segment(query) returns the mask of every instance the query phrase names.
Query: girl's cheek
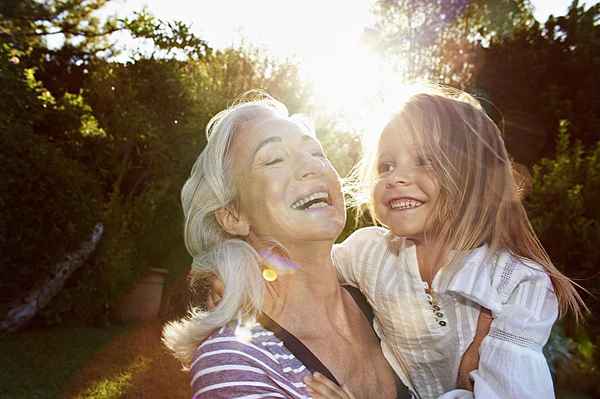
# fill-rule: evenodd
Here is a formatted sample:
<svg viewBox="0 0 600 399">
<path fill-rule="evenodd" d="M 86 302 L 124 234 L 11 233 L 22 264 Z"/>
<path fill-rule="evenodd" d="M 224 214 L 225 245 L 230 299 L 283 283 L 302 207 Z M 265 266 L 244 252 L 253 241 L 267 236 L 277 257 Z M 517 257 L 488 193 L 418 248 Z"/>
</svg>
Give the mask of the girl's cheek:
<svg viewBox="0 0 600 399">
<path fill-rule="evenodd" d="M 389 226 L 389 222 L 386 218 L 385 205 L 383 204 L 382 197 L 380 196 L 374 195 L 373 198 L 373 208 L 375 216 L 380 222 L 387 226 Z"/>
</svg>

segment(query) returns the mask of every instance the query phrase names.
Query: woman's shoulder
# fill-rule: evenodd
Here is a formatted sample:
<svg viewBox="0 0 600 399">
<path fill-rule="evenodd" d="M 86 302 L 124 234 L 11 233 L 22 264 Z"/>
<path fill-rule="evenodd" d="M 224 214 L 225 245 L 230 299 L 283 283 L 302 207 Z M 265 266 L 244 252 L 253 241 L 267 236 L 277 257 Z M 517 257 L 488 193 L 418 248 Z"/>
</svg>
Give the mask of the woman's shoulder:
<svg viewBox="0 0 600 399">
<path fill-rule="evenodd" d="M 232 397 L 251 396 L 268 393 L 272 393 L 274 397 L 286 397 L 285 392 L 297 392 L 300 397 L 297 385 L 306 374 L 296 371 L 300 368 L 304 370 L 275 335 L 258 323 L 242 323 L 238 321 L 233 321 L 216 331 L 199 345 L 194 355 L 191 367 L 192 387 L 195 397 L 225 398 Z"/>
<path fill-rule="evenodd" d="M 226 361 L 241 361 L 245 363 L 249 361 L 268 362 L 274 360 L 270 352 L 264 349 L 269 346 L 282 346 L 271 331 L 267 330 L 258 323 L 243 323 L 238 320 L 234 320 L 214 332 L 199 345 L 194 354 L 193 361 L 195 362 L 203 358 L 208 359 L 210 358 L 209 363 Z"/>
</svg>

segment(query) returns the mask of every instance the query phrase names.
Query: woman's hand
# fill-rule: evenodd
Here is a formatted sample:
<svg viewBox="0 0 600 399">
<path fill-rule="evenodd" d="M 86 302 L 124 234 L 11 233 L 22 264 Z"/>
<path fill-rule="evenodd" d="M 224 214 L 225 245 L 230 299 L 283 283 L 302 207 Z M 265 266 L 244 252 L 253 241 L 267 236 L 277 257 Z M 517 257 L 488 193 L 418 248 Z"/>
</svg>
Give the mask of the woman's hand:
<svg viewBox="0 0 600 399">
<path fill-rule="evenodd" d="M 478 368 L 479 362 L 479 351 L 482 341 L 489 332 L 493 317 L 490 311 L 485 308 L 481 308 L 477 326 L 476 334 L 472 342 L 462 356 L 457 379 L 457 388 L 466 390 L 473 391 L 473 385 L 470 377 L 470 373 Z"/>
<path fill-rule="evenodd" d="M 308 392 L 310 393 L 313 399 L 355 399 L 355 396 L 350 392 L 346 386 L 342 386 L 341 388 L 324 376 L 319 373 L 314 373 L 312 377 L 307 377 L 303 380 L 306 383 Z"/>
</svg>

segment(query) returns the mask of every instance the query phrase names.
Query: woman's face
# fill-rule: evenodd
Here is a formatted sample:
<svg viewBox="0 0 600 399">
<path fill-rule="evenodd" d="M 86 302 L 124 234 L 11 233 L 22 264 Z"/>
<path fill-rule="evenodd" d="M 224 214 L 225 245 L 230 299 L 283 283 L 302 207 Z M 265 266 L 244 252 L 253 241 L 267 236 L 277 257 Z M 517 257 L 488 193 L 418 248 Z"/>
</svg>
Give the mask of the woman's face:
<svg viewBox="0 0 600 399">
<path fill-rule="evenodd" d="M 274 239 L 286 246 L 293 246 L 301 242 L 329 241 L 333 242 L 341 232 L 345 223 L 345 207 L 338 175 L 324 154 L 320 143 L 310 135 L 305 127 L 287 118 L 268 116 L 239 132 L 233 140 L 232 149 L 233 169 L 239 192 L 239 211 L 241 216 L 247 219 L 251 230 L 256 236 Z"/>
</svg>

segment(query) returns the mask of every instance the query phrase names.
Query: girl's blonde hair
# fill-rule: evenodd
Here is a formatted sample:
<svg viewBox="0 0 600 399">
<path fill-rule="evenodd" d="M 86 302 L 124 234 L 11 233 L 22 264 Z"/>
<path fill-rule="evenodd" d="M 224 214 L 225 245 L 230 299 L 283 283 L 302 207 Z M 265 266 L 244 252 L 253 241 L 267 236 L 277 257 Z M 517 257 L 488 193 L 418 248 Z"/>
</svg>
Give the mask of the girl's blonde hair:
<svg viewBox="0 0 600 399">
<path fill-rule="evenodd" d="M 168 323 L 163 330 L 163 342 L 186 367 L 190 365 L 196 347 L 215 330 L 234 320 L 251 320 L 262 308 L 265 285 L 261 272 L 261 258 L 253 247 L 245 241 L 225 232 L 216 219 L 215 211 L 230 206 L 235 206 L 238 195 L 236 182 L 232 172 L 231 145 L 235 136 L 243 133 L 245 124 L 272 116 L 287 117 L 288 111 L 285 105 L 263 92 L 255 91 L 242 95 L 242 100 L 217 114 L 208 123 L 206 129 L 207 143 L 194 164 L 190 176 L 184 185 L 181 194 L 184 217 L 184 235 L 186 247 L 193 258 L 191 277 L 192 283 L 209 275 L 216 275 L 224 284 L 223 296 L 216 308 L 208 312 L 193 308 L 187 318 Z"/>
<path fill-rule="evenodd" d="M 532 260 L 541 265 L 551 278 L 559 303 L 561 314 L 571 309 L 578 320 L 585 306 L 572 281 L 560 272 L 552 263 L 532 227 L 523 205 L 525 177 L 517 172 L 508 154 L 500 131 L 475 98 L 460 90 L 437 86 L 429 86 L 409 95 L 384 129 L 411 135 L 422 158 L 429 160 L 431 169 L 440 186 L 440 194 L 428 225 L 433 227 L 426 237 L 433 237 L 449 253 L 441 254 L 451 257 L 448 262 L 457 262 L 459 254 L 487 243 L 491 255 L 500 250 L 507 250 L 519 257 Z M 358 170 L 362 197 L 373 220 L 379 222 L 374 211 L 372 194 L 377 175 L 377 148 L 371 147 Z M 378 137 L 370 145 L 376 144 Z"/>
</svg>

